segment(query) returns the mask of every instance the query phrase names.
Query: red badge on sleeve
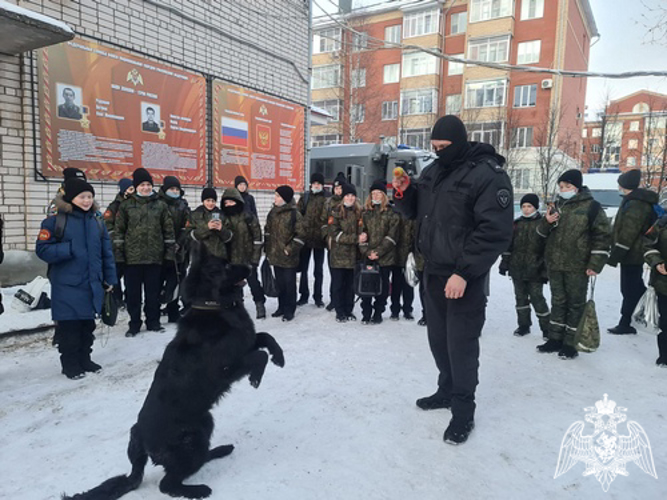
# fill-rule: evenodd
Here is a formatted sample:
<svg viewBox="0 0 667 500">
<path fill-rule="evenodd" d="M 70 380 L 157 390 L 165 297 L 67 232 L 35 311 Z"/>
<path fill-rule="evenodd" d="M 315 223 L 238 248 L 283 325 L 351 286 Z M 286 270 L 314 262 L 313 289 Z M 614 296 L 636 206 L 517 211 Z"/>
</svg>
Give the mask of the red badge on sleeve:
<svg viewBox="0 0 667 500">
<path fill-rule="evenodd" d="M 48 240 L 51 238 L 51 234 L 49 230 L 45 229 L 41 229 L 41 230 L 38 236 L 38 240 L 43 241 Z"/>
<path fill-rule="evenodd" d="M 111 210 L 106 210 L 104 214 L 104 219 L 109 219 L 113 217 L 113 212 L 112 214 Z"/>
<path fill-rule="evenodd" d="M 328 225 L 332 225 L 334 222 L 334 218 L 333 216 L 329 216 L 328 221 Z"/>
</svg>

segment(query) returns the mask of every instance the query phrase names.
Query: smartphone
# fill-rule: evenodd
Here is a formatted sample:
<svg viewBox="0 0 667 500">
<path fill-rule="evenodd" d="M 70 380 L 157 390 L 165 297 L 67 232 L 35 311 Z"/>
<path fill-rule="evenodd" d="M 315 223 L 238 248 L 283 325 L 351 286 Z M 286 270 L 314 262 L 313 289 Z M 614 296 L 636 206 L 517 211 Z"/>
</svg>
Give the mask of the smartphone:
<svg viewBox="0 0 667 500">
<path fill-rule="evenodd" d="M 220 214 L 218 212 L 214 212 L 213 214 L 212 212 L 212 220 L 215 221 L 219 221 L 220 219 Z"/>
</svg>

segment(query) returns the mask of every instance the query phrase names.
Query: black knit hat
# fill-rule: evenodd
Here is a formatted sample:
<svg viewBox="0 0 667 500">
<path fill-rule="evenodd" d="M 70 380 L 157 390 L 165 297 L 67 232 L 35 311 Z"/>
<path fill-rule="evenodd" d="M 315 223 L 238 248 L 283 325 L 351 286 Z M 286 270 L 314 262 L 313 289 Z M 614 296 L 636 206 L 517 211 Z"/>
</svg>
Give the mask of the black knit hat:
<svg viewBox="0 0 667 500">
<path fill-rule="evenodd" d="M 345 195 L 352 194 L 357 195 L 357 192 L 355 186 L 351 184 L 346 183 L 342 183 L 342 196 L 347 196 Z"/>
<path fill-rule="evenodd" d="M 374 181 L 371 186 L 369 192 L 371 192 L 375 190 L 379 190 L 386 194 L 387 194 L 387 190 L 386 181 L 382 179 L 377 179 L 379 180 Z"/>
<path fill-rule="evenodd" d="M 84 172 L 78 168 L 68 167 L 63 170 L 64 183 L 73 178 L 77 178 L 81 179 L 85 181 L 88 180 Z"/>
<path fill-rule="evenodd" d="M 540 205 L 539 198 L 536 194 L 530 193 L 525 195 L 521 198 L 520 205 L 521 207 L 524 203 L 528 203 L 535 207 L 536 210 L 538 210 Z"/>
<path fill-rule="evenodd" d="M 121 178 L 118 184 L 119 190 L 121 194 L 124 194 L 129 187 L 133 185 L 132 183 L 132 179 L 126 178 Z"/>
<path fill-rule="evenodd" d="M 133 185 L 136 189 L 142 182 L 149 182 L 152 186 L 154 183 L 151 174 L 147 170 L 143 168 L 138 168 L 132 173 L 133 181 Z"/>
<path fill-rule="evenodd" d="M 558 179 L 558 183 L 562 182 L 566 182 L 574 186 L 580 190 L 583 185 L 583 179 L 581 171 L 577 169 L 570 169 L 563 173 Z"/>
<path fill-rule="evenodd" d="M 91 192 L 93 196 L 95 196 L 95 192 L 93 187 L 83 179 L 77 177 L 73 177 L 65 182 L 64 191 L 65 191 L 62 198 L 65 202 L 71 203 L 74 198 L 80 194 L 84 192 Z"/>
<path fill-rule="evenodd" d="M 343 173 L 339 172 L 333 182 L 333 186 L 335 187 L 347 183 L 347 181 Z"/>
<path fill-rule="evenodd" d="M 316 182 L 322 184 L 324 184 L 324 177 L 322 173 L 316 172 L 311 175 L 310 179 L 310 183 L 311 185 Z"/>
<path fill-rule="evenodd" d="M 210 187 L 207 187 L 202 190 L 201 196 L 201 200 L 202 202 L 207 199 L 213 199 L 217 202 L 218 197 L 215 189 Z"/>
<path fill-rule="evenodd" d="M 632 169 L 620 175 L 618 179 L 618 183 L 622 188 L 630 190 L 634 190 L 638 188 L 640 184 L 641 178 L 641 171 L 638 169 Z"/>
<path fill-rule="evenodd" d="M 248 182 L 244 176 L 240 175 L 238 176 L 236 176 L 234 182 L 234 187 L 237 188 L 238 188 L 239 184 L 244 183 L 248 186 Z"/>
<path fill-rule="evenodd" d="M 171 188 L 175 187 L 182 191 L 181 185 L 179 180 L 177 177 L 173 176 L 166 176 L 163 181 L 163 184 L 161 189 L 165 192 Z"/>
<path fill-rule="evenodd" d="M 276 192 L 277 192 L 280 197 L 288 204 L 292 201 L 294 194 L 294 193 L 293 189 L 289 186 L 285 185 L 277 187 L 275 191 Z"/>
</svg>

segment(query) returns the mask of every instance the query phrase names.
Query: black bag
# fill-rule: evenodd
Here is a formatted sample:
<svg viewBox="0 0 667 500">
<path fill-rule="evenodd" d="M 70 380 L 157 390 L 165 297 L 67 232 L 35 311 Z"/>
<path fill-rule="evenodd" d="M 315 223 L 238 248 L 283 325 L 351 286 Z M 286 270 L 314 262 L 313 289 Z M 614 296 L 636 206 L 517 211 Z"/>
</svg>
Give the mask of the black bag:
<svg viewBox="0 0 667 500">
<path fill-rule="evenodd" d="M 278 297 L 279 294 L 277 285 L 271 266 L 266 258 L 265 258 L 261 266 L 261 276 L 262 286 L 264 290 L 264 294 L 269 297 Z"/>
<path fill-rule="evenodd" d="M 355 268 L 354 284 L 355 292 L 359 297 L 376 297 L 382 294 L 382 279 L 380 267 L 377 263 L 358 263 Z"/>
<path fill-rule="evenodd" d="M 113 295 L 113 291 L 105 291 L 103 302 L 101 317 L 102 321 L 105 325 L 112 326 L 116 324 L 118 313 L 118 306 L 115 298 Z"/>
</svg>

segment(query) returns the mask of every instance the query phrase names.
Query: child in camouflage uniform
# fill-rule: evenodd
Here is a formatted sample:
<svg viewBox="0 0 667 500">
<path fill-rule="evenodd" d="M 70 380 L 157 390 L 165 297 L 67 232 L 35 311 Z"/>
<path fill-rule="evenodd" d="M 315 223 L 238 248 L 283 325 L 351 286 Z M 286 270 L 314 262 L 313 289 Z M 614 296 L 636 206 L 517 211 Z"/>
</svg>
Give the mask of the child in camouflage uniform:
<svg viewBox="0 0 667 500">
<path fill-rule="evenodd" d="M 545 239 L 541 237 L 536 230 L 541 221 L 542 217 L 539 211 L 539 197 L 533 193 L 523 196 L 521 203 L 522 216 L 516 219 L 514 223 L 514 230 L 512 243 L 508 251 L 503 253 L 499 269 L 501 275 L 506 275 L 508 271 L 514 286 L 518 323 L 518 327 L 514 332 L 514 336 L 524 336 L 530 333 L 531 319 L 531 302 L 538 319 L 544 339 L 548 339 L 549 329 L 549 309 L 543 294 L 543 286 L 546 281 L 546 268 L 544 262 L 544 253 Z"/>
<path fill-rule="evenodd" d="M 644 250 L 644 259 L 651 269 L 650 285 L 654 287 L 658 299 L 659 319 L 659 326 L 660 332 L 657 337 L 659 355 L 656 361 L 657 366 L 667 367 L 667 271 L 665 262 L 667 261 L 667 216 L 663 216 L 650 228 L 643 240 Z"/>
</svg>

